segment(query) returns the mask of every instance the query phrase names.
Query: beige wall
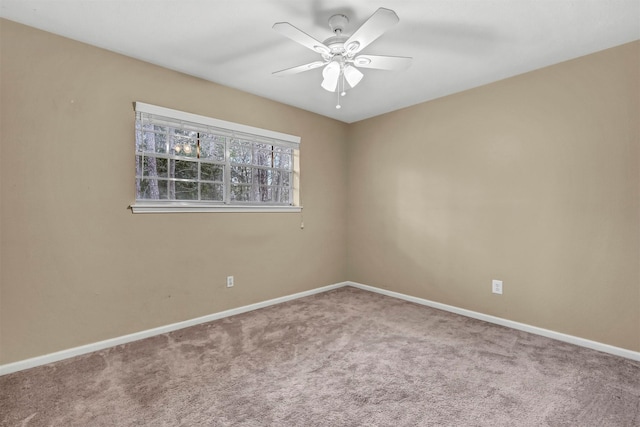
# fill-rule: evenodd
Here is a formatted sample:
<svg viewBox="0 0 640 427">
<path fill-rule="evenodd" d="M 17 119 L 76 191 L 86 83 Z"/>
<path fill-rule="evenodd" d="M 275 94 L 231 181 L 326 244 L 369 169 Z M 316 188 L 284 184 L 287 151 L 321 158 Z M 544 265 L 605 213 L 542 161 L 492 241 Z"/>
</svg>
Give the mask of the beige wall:
<svg viewBox="0 0 640 427">
<path fill-rule="evenodd" d="M 640 342 L 638 42 L 352 125 L 342 123 L 0 19 L 0 184 L 0 365 L 349 279 L 638 351 Z M 126 208 L 134 199 L 133 101 L 141 101 L 301 136 L 302 189 L 305 229 L 300 230 L 300 214 L 202 214 L 134 215 Z M 504 279 L 505 293 L 500 298 L 489 293 L 491 278 Z M 225 289 L 225 276 L 236 276 L 236 287 Z"/>
<path fill-rule="evenodd" d="M 2 181 L 1 252 L 0 363 L 7 363 L 343 281 L 346 275 L 346 125 L 323 117 L 3 20 L 1 24 L 1 177 Z M 127 208 L 134 200 L 133 104 L 140 101 L 301 136 L 301 182 L 305 229 L 300 229 L 301 215 L 296 213 L 190 214 L 133 215 Z M 235 275 L 235 288 L 225 288 L 226 275 Z"/>
<path fill-rule="evenodd" d="M 639 109 L 640 43 L 636 42 L 358 123 L 350 126 L 348 278 L 356 281 L 640 352 L 640 308 Z M 491 295 L 491 279 L 504 280 L 504 295 Z"/>
</svg>

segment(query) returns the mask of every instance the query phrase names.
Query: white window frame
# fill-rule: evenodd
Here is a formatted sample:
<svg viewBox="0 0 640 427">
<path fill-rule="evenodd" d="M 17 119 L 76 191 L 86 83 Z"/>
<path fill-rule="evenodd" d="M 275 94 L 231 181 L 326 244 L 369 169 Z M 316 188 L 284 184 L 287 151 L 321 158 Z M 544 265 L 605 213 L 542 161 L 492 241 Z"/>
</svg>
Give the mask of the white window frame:
<svg viewBox="0 0 640 427">
<path fill-rule="evenodd" d="M 231 202 L 227 196 L 225 202 L 214 202 L 182 200 L 137 200 L 130 207 L 133 213 L 166 213 L 189 212 L 299 212 L 303 209 L 299 202 L 299 153 L 300 137 L 199 115 L 135 101 L 134 106 L 135 114 L 142 113 L 173 120 L 177 123 L 182 122 L 194 124 L 205 127 L 218 129 L 227 134 L 239 134 L 245 137 L 249 135 L 259 140 L 266 140 L 275 145 L 293 148 L 294 155 L 291 160 L 293 165 L 290 183 L 292 192 L 290 205 L 261 203 L 257 202 Z M 230 180 L 229 173 L 229 155 L 228 147 L 225 156 L 227 166 L 225 170 L 225 193 Z"/>
</svg>

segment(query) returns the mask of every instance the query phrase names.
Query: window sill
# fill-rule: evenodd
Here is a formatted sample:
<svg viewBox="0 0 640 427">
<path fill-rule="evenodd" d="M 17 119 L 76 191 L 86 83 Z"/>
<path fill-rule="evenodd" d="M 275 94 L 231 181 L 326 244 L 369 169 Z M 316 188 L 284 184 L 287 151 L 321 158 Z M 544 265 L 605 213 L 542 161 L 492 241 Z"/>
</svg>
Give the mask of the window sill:
<svg viewBox="0 0 640 427">
<path fill-rule="evenodd" d="M 157 203 L 138 202 L 129 206 L 133 213 L 206 213 L 218 212 L 239 213 L 247 212 L 262 213 L 297 212 L 302 212 L 302 206 L 261 205 L 236 205 L 202 204 L 192 204 L 176 202 L 174 203 Z"/>
</svg>

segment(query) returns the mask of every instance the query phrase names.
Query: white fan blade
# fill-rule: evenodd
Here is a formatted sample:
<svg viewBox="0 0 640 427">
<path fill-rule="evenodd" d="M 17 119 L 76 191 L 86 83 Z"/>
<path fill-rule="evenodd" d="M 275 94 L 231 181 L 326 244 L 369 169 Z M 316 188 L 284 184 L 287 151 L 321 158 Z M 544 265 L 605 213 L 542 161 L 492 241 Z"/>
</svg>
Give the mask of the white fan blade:
<svg viewBox="0 0 640 427">
<path fill-rule="evenodd" d="M 273 25 L 273 29 L 281 34 L 302 45 L 318 53 L 330 53 L 330 49 L 326 45 L 287 22 L 280 22 Z"/>
<path fill-rule="evenodd" d="M 299 73 L 320 67 L 326 63 L 322 61 L 316 61 L 311 63 L 310 63 L 290 68 L 278 71 L 272 73 L 272 75 L 279 76 L 286 76 Z"/>
<path fill-rule="evenodd" d="M 324 78 L 323 82 L 321 83 L 321 87 L 330 92 L 335 92 L 336 90 L 340 74 L 340 65 L 336 62 L 331 62 L 323 69 L 322 73 Z"/>
<path fill-rule="evenodd" d="M 380 36 L 386 31 L 400 21 L 395 12 L 389 9 L 384 8 L 380 8 L 364 23 L 356 31 L 344 44 L 345 49 L 350 53 L 354 54 L 360 51 Z"/>
<path fill-rule="evenodd" d="M 398 71 L 407 69 L 411 65 L 412 59 L 411 57 L 381 56 L 375 55 L 360 55 L 353 59 L 354 65 L 361 68 L 365 68 L 387 70 Z"/>
<path fill-rule="evenodd" d="M 350 65 L 346 65 L 343 72 L 346 80 L 349 85 L 353 88 L 360 82 L 363 77 L 363 73 L 359 71 L 356 67 Z"/>
</svg>

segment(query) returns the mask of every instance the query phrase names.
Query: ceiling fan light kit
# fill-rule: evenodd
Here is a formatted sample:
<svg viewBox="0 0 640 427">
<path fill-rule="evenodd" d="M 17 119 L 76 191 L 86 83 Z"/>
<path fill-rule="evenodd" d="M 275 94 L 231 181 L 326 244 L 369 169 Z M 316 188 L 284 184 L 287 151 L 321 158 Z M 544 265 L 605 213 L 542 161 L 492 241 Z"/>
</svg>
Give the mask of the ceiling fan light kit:
<svg viewBox="0 0 640 427">
<path fill-rule="evenodd" d="M 334 35 L 321 42 L 287 22 L 280 22 L 273 25 L 273 29 L 281 34 L 321 55 L 322 60 L 274 72 L 275 76 L 285 76 L 323 67 L 321 87 L 330 92 L 338 92 L 338 101 L 336 108 L 341 109 L 339 98 L 346 94 L 347 85 L 353 89 L 365 75 L 356 67 L 394 71 L 407 69 L 410 65 L 412 58 L 408 57 L 369 55 L 357 55 L 390 28 L 399 22 L 399 18 L 394 11 L 384 8 L 379 8 L 350 36 L 343 35 L 344 29 L 349 22 L 349 18 L 342 14 L 337 14 L 330 17 L 328 23 Z"/>
</svg>

